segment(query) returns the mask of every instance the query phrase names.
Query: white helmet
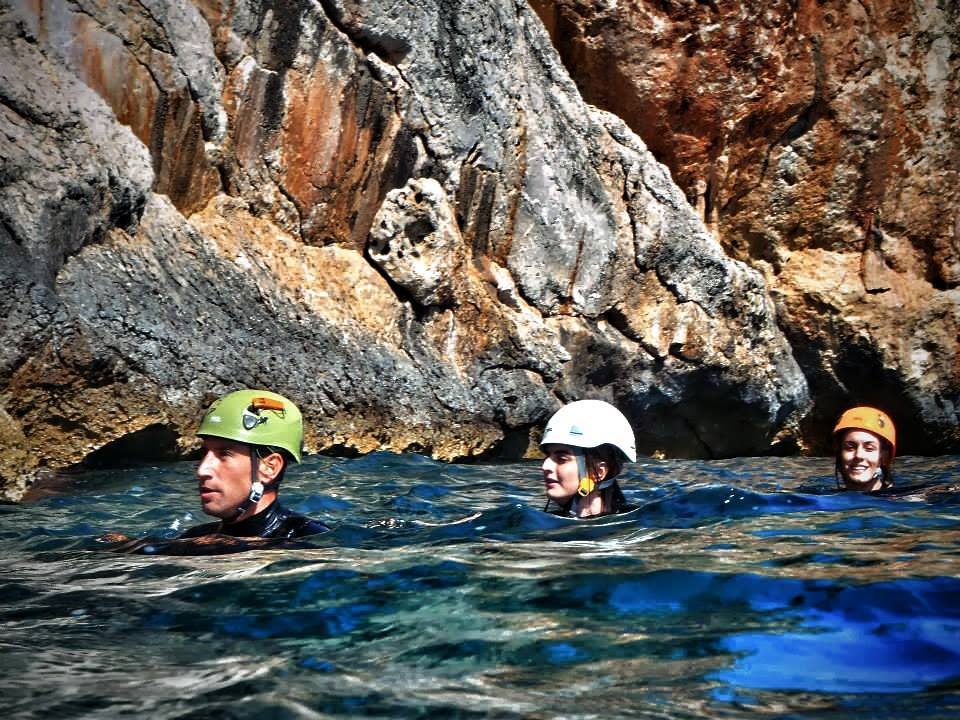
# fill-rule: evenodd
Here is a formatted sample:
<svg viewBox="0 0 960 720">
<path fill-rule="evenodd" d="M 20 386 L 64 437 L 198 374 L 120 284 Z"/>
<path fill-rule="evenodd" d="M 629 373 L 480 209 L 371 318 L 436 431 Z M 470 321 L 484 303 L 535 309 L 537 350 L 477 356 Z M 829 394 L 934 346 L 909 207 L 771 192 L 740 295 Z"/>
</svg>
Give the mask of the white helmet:
<svg viewBox="0 0 960 720">
<path fill-rule="evenodd" d="M 566 405 L 558 410 L 549 420 L 541 441 L 541 446 L 549 444 L 559 444 L 583 448 L 593 448 L 605 444 L 611 444 L 620 450 L 626 458 L 633 462 L 636 462 L 636 450 L 634 433 L 626 417 L 611 404 L 600 400 L 579 400 Z"/>
</svg>

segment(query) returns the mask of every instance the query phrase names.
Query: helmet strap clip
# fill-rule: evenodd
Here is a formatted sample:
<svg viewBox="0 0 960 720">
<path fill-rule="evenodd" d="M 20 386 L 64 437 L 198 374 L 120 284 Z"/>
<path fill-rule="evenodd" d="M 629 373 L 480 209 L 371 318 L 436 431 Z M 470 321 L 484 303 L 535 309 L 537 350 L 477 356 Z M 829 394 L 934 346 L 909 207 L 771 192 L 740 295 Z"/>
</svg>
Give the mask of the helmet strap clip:
<svg viewBox="0 0 960 720">
<path fill-rule="evenodd" d="M 265 488 L 262 482 L 258 481 L 252 483 L 248 499 L 251 504 L 258 502 L 263 496 Z"/>
<path fill-rule="evenodd" d="M 578 447 L 575 451 L 575 456 L 577 463 L 579 478 L 579 482 L 577 494 L 583 497 L 587 497 L 595 489 L 596 484 L 587 466 L 585 453 Z"/>
<path fill-rule="evenodd" d="M 257 503 L 262 498 L 265 491 L 265 486 L 259 479 L 259 462 L 260 458 L 257 446 L 250 446 L 251 470 L 251 487 L 247 499 L 242 502 L 238 507 L 235 516 L 235 520 L 240 518 L 249 508 Z"/>
</svg>

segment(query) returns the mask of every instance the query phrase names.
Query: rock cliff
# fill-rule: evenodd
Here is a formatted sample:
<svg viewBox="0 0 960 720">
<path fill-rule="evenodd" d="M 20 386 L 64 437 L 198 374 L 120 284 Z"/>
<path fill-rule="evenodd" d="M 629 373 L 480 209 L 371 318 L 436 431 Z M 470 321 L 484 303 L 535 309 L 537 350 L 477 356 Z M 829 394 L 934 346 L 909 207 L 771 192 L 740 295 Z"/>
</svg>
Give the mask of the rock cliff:
<svg viewBox="0 0 960 720">
<path fill-rule="evenodd" d="M 803 261 L 784 275 L 785 257 L 756 258 L 756 234 L 736 235 L 732 219 L 756 233 L 781 233 L 781 215 L 769 223 L 746 191 L 716 236 L 638 133 L 572 82 L 539 18 L 524 1 L 433 1 L 407 6 L 373 1 L 55 0 L 0 2 L 0 244 L 4 259 L 0 359 L 0 476 L 9 499 L 46 470 L 174 456 L 190 449 L 200 410 L 218 394 L 243 386 L 267 386 L 299 401 L 308 423 L 307 450 L 356 453 L 377 449 L 420 450 L 447 459 L 523 454 L 559 403 L 581 397 L 604 397 L 622 408 L 634 424 L 641 452 L 723 457 L 799 447 L 810 399 L 795 352 L 821 389 L 829 368 L 858 357 L 884 364 L 895 379 L 903 368 L 886 359 L 886 346 L 849 318 L 831 286 L 805 324 L 787 323 L 789 341 L 778 327 L 774 301 L 791 319 L 812 306 L 802 279 L 820 252 L 826 265 L 848 263 L 851 249 L 828 242 L 789 248 Z M 873 266 L 880 284 L 915 277 L 891 259 L 899 247 L 905 264 L 924 256 L 888 224 L 874 223 Z M 855 290 L 864 308 L 887 302 L 889 316 L 903 317 L 898 287 Z M 814 321 L 852 333 L 860 353 L 822 361 L 838 348 Z M 772 156 L 729 165 L 760 180 L 780 165 L 780 145 Z M 942 373 L 929 378 L 931 406 L 957 399 Z M 935 278 L 928 262 L 929 291 L 948 299 L 956 279 Z M 927 344 L 931 364 L 956 350 Z M 940 303 L 937 317 L 955 318 L 955 307 Z M 932 410 L 922 418 L 934 428 L 940 417 Z M 902 353 L 917 355 L 904 335 Z"/>
<path fill-rule="evenodd" d="M 617 114 L 648 143 L 654 155 L 664 163 L 728 253 L 762 272 L 776 302 L 779 319 L 809 382 L 814 403 L 802 427 L 814 450 L 824 450 L 831 421 L 850 403 L 878 404 L 897 419 L 904 451 L 916 453 L 960 452 L 960 71 L 960 5 L 950 0 L 905 3 L 871 0 L 677 2 L 608 3 L 596 0 L 532 0 L 586 101 Z"/>
</svg>

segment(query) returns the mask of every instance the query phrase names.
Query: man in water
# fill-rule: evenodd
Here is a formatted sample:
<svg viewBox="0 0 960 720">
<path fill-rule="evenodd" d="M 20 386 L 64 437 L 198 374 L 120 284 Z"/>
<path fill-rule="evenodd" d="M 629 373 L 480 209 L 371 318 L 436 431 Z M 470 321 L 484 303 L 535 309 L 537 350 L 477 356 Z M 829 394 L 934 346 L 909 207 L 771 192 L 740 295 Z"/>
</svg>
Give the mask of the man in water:
<svg viewBox="0 0 960 720">
<path fill-rule="evenodd" d="M 303 427 L 301 413 L 294 403 L 281 395 L 265 390 L 241 390 L 229 394 L 214 402 L 204 415 L 197 433 L 203 440 L 203 456 L 196 470 L 202 511 L 219 520 L 189 529 L 179 537 L 192 538 L 214 534 L 248 538 L 297 538 L 330 530 L 324 523 L 293 512 L 281 506 L 278 500 L 278 490 L 288 465 L 302 460 Z"/>
<path fill-rule="evenodd" d="M 121 552 L 176 555 L 229 553 L 261 547 L 275 546 L 277 540 L 288 540 L 329 531 L 328 525 L 282 507 L 278 500 L 279 485 L 290 462 L 301 462 L 303 435 L 302 417 L 296 405 L 283 396 L 265 390 L 241 390 L 229 394 L 214 402 L 204 415 L 197 433 L 203 440 L 203 455 L 196 471 L 202 511 L 218 520 L 191 528 L 172 541 L 146 537 L 134 539 L 114 532 L 99 539 L 113 544 L 112 551 Z"/>
</svg>

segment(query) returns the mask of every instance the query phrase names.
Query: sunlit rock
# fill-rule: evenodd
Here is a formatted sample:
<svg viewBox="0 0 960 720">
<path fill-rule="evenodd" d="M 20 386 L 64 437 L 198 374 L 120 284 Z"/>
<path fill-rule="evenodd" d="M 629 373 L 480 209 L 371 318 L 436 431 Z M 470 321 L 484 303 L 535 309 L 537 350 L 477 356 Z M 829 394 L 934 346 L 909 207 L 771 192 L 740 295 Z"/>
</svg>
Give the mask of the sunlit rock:
<svg viewBox="0 0 960 720">
<path fill-rule="evenodd" d="M 585 99 L 617 115 L 639 134 L 670 173 L 728 253 L 760 269 L 778 305 L 780 320 L 810 385 L 814 404 L 804 423 L 804 434 L 815 449 L 827 451 L 830 425 L 849 404 L 880 404 L 898 421 L 907 453 L 956 452 L 960 438 L 960 126 L 960 11 L 956 3 L 818 2 L 612 3 L 601 0 L 532 0 Z M 910 348 L 928 346 L 933 362 L 917 376 Z M 816 266 L 823 256 L 840 252 L 842 261 Z"/>
<path fill-rule="evenodd" d="M 391 280 L 406 291 L 418 304 L 425 306 L 449 304 L 454 298 L 454 284 L 458 276 L 463 274 L 464 246 L 453 210 L 443 189 L 437 181 L 427 178 L 422 180 L 412 180 L 403 188 L 390 191 L 374 219 L 368 244 L 369 257 L 386 273 Z"/>
<path fill-rule="evenodd" d="M 760 272 L 728 256 L 664 167 L 622 120 L 585 103 L 561 64 L 538 17 L 524 3 L 329 3 L 181 2 L 84 4 L 65 0 L 48 7 L 25 1 L 3 16 L 0 98 L 2 176 L 0 246 L 13 261 L 1 267 L 5 282 L 0 410 L 9 421 L 0 474 L 12 488 L 49 469 L 180 456 L 196 444 L 192 432 L 206 403 L 237 387 L 268 387 L 296 399 L 307 418 L 307 450 L 349 453 L 416 450 L 447 459 L 523 454 L 534 448 L 544 419 L 563 401 L 594 396 L 616 402 L 633 422 L 643 453 L 720 456 L 796 448 L 809 393 Z M 909 351 L 918 365 L 928 362 L 915 346 Z"/>
</svg>

